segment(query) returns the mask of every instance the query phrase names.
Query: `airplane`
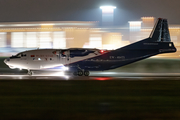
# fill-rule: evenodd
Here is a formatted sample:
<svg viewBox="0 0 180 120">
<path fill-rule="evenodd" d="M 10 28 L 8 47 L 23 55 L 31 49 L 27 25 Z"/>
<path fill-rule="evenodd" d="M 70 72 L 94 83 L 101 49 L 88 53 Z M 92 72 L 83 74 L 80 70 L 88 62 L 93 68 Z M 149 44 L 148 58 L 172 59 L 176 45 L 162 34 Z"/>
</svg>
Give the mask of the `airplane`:
<svg viewBox="0 0 180 120">
<path fill-rule="evenodd" d="M 140 41 L 131 44 L 121 48 L 119 48 L 115 50 L 107 50 L 80 48 L 58 49 L 38 49 L 21 52 L 14 56 L 12 56 L 4 60 L 4 63 L 8 65 L 11 69 L 17 68 L 22 69 L 27 69 L 29 76 L 33 74 L 32 70 L 67 70 L 73 73 L 73 75 L 78 76 L 88 76 L 90 75 L 90 71 L 102 71 L 117 68 L 134 62 L 154 56 L 158 54 L 169 53 L 176 52 L 176 49 L 174 45 L 171 41 L 169 32 L 167 19 L 159 18 L 158 19 L 149 37 Z"/>
</svg>

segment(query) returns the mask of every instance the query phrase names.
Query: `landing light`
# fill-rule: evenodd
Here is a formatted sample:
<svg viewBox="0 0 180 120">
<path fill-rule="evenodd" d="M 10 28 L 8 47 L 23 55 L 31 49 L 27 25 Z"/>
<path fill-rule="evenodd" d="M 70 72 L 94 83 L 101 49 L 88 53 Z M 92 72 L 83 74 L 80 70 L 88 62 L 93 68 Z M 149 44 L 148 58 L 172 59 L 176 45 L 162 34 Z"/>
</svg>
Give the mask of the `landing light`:
<svg viewBox="0 0 180 120">
<path fill-rule="evenodd" d="M 63 67 L 64 72 L 65 71 L 68 71 L 69 69 L 69 67 Z"/>
<path fill-rule="evenodd" d="M 64 69 L 69 70 L 69 68 L 67 67 Z"/>
</svg>

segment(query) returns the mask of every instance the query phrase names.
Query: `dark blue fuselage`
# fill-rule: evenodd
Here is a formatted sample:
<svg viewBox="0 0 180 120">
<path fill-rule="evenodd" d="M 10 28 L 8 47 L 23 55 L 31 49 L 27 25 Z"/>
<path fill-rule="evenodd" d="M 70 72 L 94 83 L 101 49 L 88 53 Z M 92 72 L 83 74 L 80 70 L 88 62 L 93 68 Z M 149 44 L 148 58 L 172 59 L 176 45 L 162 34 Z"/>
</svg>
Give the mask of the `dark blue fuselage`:
<svg viewBox="0 0 180 120">
<path fill-rule="evenodd" d="M 171 42 L 152 42 L 152 40 L 151 38 L 147 38 L 147 39 L 134 43 L 129 45 L 107 53 L 103 54 L 99 56 L 87 59 L 74 63 L 72 63 L 68 65 L 69 67 L 78 68 L 91 71 L 101 71 L 105 70 L 114 69 L 131 63 L 147 58 L 158 54 L 165 53 L 176 52 L 176 48 L 175 48 L 173 43 Z"/>
</svg>

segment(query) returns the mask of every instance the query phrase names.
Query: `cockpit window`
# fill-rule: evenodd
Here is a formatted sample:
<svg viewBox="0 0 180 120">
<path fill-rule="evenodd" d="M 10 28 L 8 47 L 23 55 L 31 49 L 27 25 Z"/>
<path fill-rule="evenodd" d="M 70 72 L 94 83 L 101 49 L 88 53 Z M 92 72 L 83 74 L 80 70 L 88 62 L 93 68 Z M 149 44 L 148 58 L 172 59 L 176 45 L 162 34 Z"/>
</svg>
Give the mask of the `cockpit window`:
<svg viewBox="0 0 180 120">
<path fill-rule="evenodd" d="M 25 56 L 27 55 L 22 53 L 21 56 L 23 57 L 27 57 Z"/>
<path fill-rule="evenodd" d="M 18 58 L 21 58 L 21 54 L 18 54 L 14 56 L 13 55 L 9 58 L 11 59 Z"/>
<path fill-rule="evenodd" d="M 26 54 L 24 53 L 20 53 L 15 56 L 17 57 L 26 57 Z"/>
<path fill-rule="evenodd" d="M 16 57 L 21 57 L 21 54 L 17 54 Z"/>
</svg>

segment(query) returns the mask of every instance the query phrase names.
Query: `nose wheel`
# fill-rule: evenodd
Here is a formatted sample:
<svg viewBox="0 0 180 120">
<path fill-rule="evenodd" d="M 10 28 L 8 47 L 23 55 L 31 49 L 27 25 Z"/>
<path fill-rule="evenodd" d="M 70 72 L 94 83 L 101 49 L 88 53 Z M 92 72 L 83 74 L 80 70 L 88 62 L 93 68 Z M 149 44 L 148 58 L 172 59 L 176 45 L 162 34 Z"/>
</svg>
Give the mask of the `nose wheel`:
<svg viewBox="0 0 180 120">
<path fill-rule="evenodd" d="M 32 74 L 32 70 L 31 72 L 29 69 L 27 74 L 30 76 L 32 76 L 33 72 Z"/>
</svg>

